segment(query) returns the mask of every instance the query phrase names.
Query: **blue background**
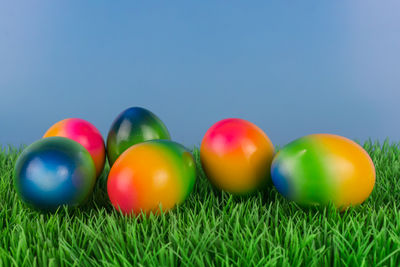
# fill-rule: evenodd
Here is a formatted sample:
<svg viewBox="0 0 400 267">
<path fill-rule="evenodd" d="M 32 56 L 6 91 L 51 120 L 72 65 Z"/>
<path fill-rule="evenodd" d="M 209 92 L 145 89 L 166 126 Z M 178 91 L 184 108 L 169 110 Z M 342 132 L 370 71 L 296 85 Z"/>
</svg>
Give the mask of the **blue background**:
<svg viewBox="0 0 400 267">
<path fill-rule="evenodd" d="M 88 120 L 98 127 L 105 136 L 114 118 L 124 109 L 130 106 L 143 106 L 155 112 L 166 124 L 175 140 L 186 145 L 199 144 L 204 133 L 214 122 L 227 117 L 239 117 L 250 120 L 265 130 L 275 144 L 282 145 L 302 135 L 321 132 L 330 132 L 361 140 L 369 138 L 400 140 L 399 102 L 400 96 L 400 0 L 382 1 L 280 1 L 2 1 L 0 7 L 0 144 L 28 144 L 41 137 L 48 127 L 57 121 L 69 117 L 80 117 Z"/>
</svg>

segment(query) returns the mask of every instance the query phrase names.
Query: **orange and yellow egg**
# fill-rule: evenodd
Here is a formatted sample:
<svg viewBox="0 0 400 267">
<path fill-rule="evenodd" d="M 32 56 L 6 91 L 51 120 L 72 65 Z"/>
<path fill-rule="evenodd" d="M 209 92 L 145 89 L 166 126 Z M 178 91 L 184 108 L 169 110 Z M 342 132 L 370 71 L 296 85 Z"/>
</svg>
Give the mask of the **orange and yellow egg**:
<svg viewBox="0 0 400 267">
<path fill-rule="evenodd" d="M 121 210 L 125 214 L 132 214 L 137 215 L 142 212 L 146 214 L 152 213 L 157 214 L 161 211 L 165 212 L 171 209 L 176 205 L 182 203 L 193 189 L 196 177 L 196 167 L 193 157 L 189 151 L 179 144 L 168 140 L 153 140 L 134 145 L 121 154 L 112 166 L 108 177 L 107 188 L 108 194 L 112 204 L 117 210 Z"/>
</svg>

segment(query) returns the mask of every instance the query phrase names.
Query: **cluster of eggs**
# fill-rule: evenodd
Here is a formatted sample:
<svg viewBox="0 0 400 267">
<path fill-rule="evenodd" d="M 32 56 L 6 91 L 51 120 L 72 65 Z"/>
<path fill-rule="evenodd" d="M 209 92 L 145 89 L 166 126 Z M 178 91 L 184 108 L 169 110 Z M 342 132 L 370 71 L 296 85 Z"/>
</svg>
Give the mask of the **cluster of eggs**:
<svg viewBox="0 0 400 267">
<path fill-rule="evenodd" d="M 109 132 L 106 145 L 99 131 L 90 123 L 81 119 L 67 119 L 54 124 L 41 139 L 27 147 L 18 158 L 15 168 L 14 182 L 17 192 L 24 201 L 32 207 L 44 210 L 54 210 L 63 205 L 74 206 L 82 204 L 90 197 L 97 179 L 102 174 L 107 156 L 111 168 L 107 179 L 107 192 L 114 207 L 126 214 L 133 214 L 166 211 L 183 202 L 193 189 L 196 177 L 196 167 L 192 154 L 183 146 L 170 140 L 170 135 L 165 125 L 155 114 L 143 108 L 133 107 L 122 112 L 114 121 Z"/>
<path fill-rule="evenodd" d="M 107 179 L 107 192 L 113 206 L 125 214 L 156 213 L 169 210 L 186 199 L 193 189 L 196 178 L 196 165 L 192 154 L 183 146 L 170 140 L 170 135 L 164 123 L 153 113 L 143 108 L 133 107 L 122 112 L 114 121 L 109 131 L 106 144 L 98 130 L 90 123 L 81 119 L 67 119 L 54 124 L 40 140 L 27 147 L 20 156 L 15 167 L 14 183 L 18 193 L 24 201 L 35 208 L 53 210 L 63 205 L 76 206 L 82 204 L 90 197 L 97 179 L 102 174 L 107 157 L 110 167 Z M 225 119 L 214 124 L 206 133 L 201 143 L 200 152 L 201 165 L 207 177 L 215 187 L 236 195 L 248 195 L 269 185 L 270 181 L 282 195 L 300 204 L 311 205 L 325 205 L 331 202 L 340 209 L 360 204 L 371 194 L 375 183 L 375 170 L 373 162 L 365 150 L 355 142 L 343 137 L 327 134 L 318 134 L 306 136 L 293 141 L 275 153 L 273 144 L 265 133 L 253 123 L 242 119 Z"/>
</svg>

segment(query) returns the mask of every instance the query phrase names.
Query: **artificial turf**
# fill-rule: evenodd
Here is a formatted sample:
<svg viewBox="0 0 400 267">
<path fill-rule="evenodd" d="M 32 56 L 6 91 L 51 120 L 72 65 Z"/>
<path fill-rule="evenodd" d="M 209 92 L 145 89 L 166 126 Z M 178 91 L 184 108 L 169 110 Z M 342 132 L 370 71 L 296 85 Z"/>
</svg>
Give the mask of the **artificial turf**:
<svg viewBox="0 0 400 267">
<path fill-rule="evenodd" d="M 0 266 L 61 266 L 65 265 L 84 266 L 288 266 L 400 266 L 400 143 L 382 143 L 368 141 L 363 145 L 375 163 L 377 174 L 375 189 L 369 199 L 360 206 L 341 213 L 332 207 L 318 208 L 303 208 L 285 199 L 272 187 L 249 197 L 236 198 L 212 188 L 200 169 L 194 190 L 185 203 L 169 212 L 160 216 L 132 218 L 123 216 L 111 207 L 105 190 L 107 169 L 97 184 L 92 198 L 85 206 L 74 209 L 63 208 L 55 213 L 42 213 L 31 209 L 21 202 L 13 187 L 13 168 L 21 149 L 3 148 L 0 155 Z M 199 162 L 198 148 L 193 150 L 195 158 Z"/>
</svg>

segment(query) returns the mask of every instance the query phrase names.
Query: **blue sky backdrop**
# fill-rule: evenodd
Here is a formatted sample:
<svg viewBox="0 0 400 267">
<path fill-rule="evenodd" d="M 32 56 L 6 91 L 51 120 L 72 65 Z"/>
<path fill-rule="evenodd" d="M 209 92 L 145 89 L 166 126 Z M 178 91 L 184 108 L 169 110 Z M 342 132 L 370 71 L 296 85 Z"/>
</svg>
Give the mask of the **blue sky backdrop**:
<svg viewBox="0 0 400 267">
<path fill-rule="evenodd" d="M 387 137 L 394 141 L 400 141 L 400 15 L 400 1 L 393 0 L 381 1 L 296 1 L 281 0 L 277 1 L 1 1 L 0 6 L 0 144 L 28 144 L 41 137 L 48 127 L 59 120 L 69 117 L 78 117 L 91 121 L 106 136 L 113 119 L 124 109 L 131 106 L 143 106 L 155 112 L 166 124 L 175 140 L 189 146 L 199 144 L 204 133 L 214 122 L 227 117 L 240 117 L 256 123 L 267 133 L 275 144 L 281 145 L 306 134 L 328 132 L 362 140 L 369 137 L 382 140 Z"/>
</svg>

